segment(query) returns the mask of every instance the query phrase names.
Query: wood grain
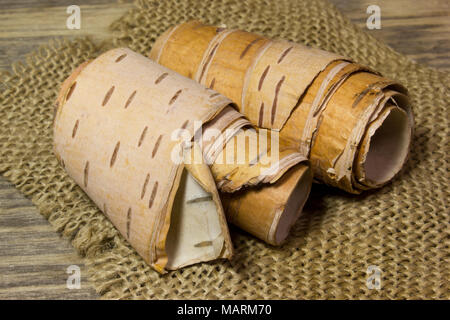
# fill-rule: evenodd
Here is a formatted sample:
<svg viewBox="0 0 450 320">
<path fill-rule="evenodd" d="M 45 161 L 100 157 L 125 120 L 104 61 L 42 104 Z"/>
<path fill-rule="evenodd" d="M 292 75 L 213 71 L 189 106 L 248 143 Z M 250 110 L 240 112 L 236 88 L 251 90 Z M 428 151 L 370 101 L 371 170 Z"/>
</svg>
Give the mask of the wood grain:
<svg viewBox="0 0 450 320">
<path fill-rule="evenodd" d="M 429 0 L 425 1 L 403 0 L 329 0 L 353 22 L 370 34 L 383 41 L 399 52 L 404 54 L 413 60 L 443 70 L 450 70 L 450 1 L 446 0 Z M 366 26 L 366 21 L 369 16 L 366 12 L 368 5 L 378 5 L 381 10 L 381 29 L 368 30 Z"/>
<path fill-rule="evenodd" d="M 133 7 L 129 0 L 120 4 L 113 0 L 75 1 L 66 0 L 58 1 L 44 1 L 30 0 L 17 2 L 9 1 L 0 3 L 0 69 L 9 69 L 13 62 L 24 58 L 26 54 L 46 43 L 51 39 L 71 38 L 88 36 L 93 40 L 99 42 L 111 37 L 109 29 L 110 24 L 119 18 L 128 10 Z M 69 16 L 66 12 L 67 7 L 75 3 L 80 6 L 81 14 L 81 28 L 77 30 L 71 30 L 67 28 L 66 21 Z"/>
<path fill-rule="evenodd" d="M 35 206 L 19 192 L 4 178 L 0 176 L 0 299 L 90 299 L 98 297 L 87 279 L 87 273 L 82 258 L 78 256 L 68 240 L 60 237 L 48 222 L 39 213 Z M 71 265 L 78 265 L 81 270 L 81 289 L 67 289 L 66 282 L 68 277 L 67 268 Z"/>
<path fill-rule="evenodd" d="M 31 202 L 22 195 L 5 179 L 0 176 L 0 299 L 94 299 L 98 297 L 87 279 L 83 260 L 77 254 L 66 238 L 61 238 L 45 219 L 41 216 Z M 112 37 L 107 27 L 132 7 L 131 0 L 117 2 L 112 0 L 2 0 L 0 4 L 0 69 L 9 69 L 12 62 L 23 59 L 31 51 L 53 38 L 71 38 L 81 36 L 89 36 L 97 42 Z M 450 25 L 450 2 L 445 0 L 416 1 L 412 0 L 381 1 L 373 0 L 329 0 L 334 4 L 351 20 L 367 32 L 384 41 L 400 52 L 407 55 L 414 60 L 444 70 L 450 70 L 450 41 L 449 37 Z M 80 30 L 69 30 L 66 26 L 66 7 L 75 3 L 81 7 L 82 19 Z M 366 29 L 367 7 L 374 4 L 380 5 L 382 30 L 370 30 Z M 74 264 L 81 267 L 81 289 L 68 290 L 66 286 L 67 267 Z"/>
</svg>

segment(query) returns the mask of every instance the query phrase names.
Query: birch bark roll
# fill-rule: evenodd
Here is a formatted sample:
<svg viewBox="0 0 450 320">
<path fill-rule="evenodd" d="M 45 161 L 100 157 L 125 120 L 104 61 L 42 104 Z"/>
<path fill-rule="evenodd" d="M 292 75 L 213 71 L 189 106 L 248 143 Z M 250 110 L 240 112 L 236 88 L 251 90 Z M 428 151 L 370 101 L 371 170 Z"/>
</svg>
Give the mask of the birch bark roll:
<svg viewBox="0 0 450 320">
<path fill-rule="evenodd" d="M 232 258 L 232 246 L 219 196 L 209 169 L 205 163 L 184 164 L 173 161 L 171 156 L 176 142 L 172 141 L 171 134 L 178 128 L 184 128 L 194 135 L 192 123 L 199 120 L 202 124 L 213 118 L 231 102 L 223 96 L 210 97 L 203 87 L 127 49 L 116 49 L 107 52 L 96 59 L 79 67 L 64 83 L 60 91 L 54 125 L 54 139 L 55 153 L 69 174 L 89 196 L 144 259 L 159 272 L 169 269 L 175 269 L 198 262 L 222 258 Z M 194 143 L 190 149 L 202 159 L 201 148 Z"/>
<path fill-rule="evenodd" d="M 291 228 L 300 216 L 304 205 L 310 193 L 313 175 L 310 167 L 300 163 L 287 171 L 279 180 L 272 184 L 268 185 L 263 185 L 238 191 L 232 194 L 227 193 L 223 193 L 222 196 L 225 211 L 227 216 L 227 220 L 242 229 L 272 245 L 281 245 L 287 238 Z"/>
<path fill-rule="evenodd" d="M 149 55 L 154 60 L 224 94 L 237 103 L 239 109 L 255 126 L 280 131 L 280 137 L 311 159 L 311 165 L 316 179 L 352 193 L 358 193 L 363 190 L 380 187 L 390 181 L 400 170 L 406 161 L 411 140 L 414 123 L 405 88 L 391 80 L 384 78 L 368 68 L 354 63 L 342 56 L 282 40 L 271 40 L 261 36 L 237 30 L 228 30 L 192 21 L 172 27 L 157 40 Z M 388 101 L 400 108 L 373 124 L 377 115 L 384 112 Z M 395 90 L 395 95 L 386 93 Z M 369 139 L 368 130 L 373 138 Z M 391 140 L 385 139 L 390 134 Z"/>
<path fill-rule="evenodd" d="M 295 149 L 288 146 L 286 142 L 280 139 L 278 144 L 272 145 L 273 140 L 278 141 L 278 133 L 273 131 L 255 128 L 244 128 L 226 141 L 225 146 L 217 148 L 218 152 L 207 152 L 207 159 L 212 163 L 211 168 L 216 183 L 222 191 L 221 195 L 228 221 L 271 245 L 281 245 L 287 237 L 291 228 L 300 215 L 307 199 L 312 185 L 312 171 L 302 155 Z M 219 128 L 218 122 L 223 118 L 219 117 L 205 125 L 204 136 L 210 128 Z M 268 141 L 264 142 L 266 135 L 267 133 Z M 267 131 L 260 135 L 261 131 Z M 252 145 L 258 147 L 252 149 Z M 240 163 L 240 154 L 242 158 Z"/>
<path fill-rule="evenodd" d="M 172 157 L 177 140 L 172 137 L 179 130 L 187 131 L 190 139 L 195 137 L 195 123 L 206 124 L 221 131 L 232 128 L 231 138 L 250 123 L 230 106 L 230 100 L 127 49 L 116 49 L 108 52 L 93 61 L 81 64 L 63 84 L 59 95 L 54 124 L 55 154 L 67 171 L 107 216 L 143 258 L 159 272 L 217 258 L 231 258 L 232 248 L 220 201 L 213 178 L 203 158 L 212 147 L 208 148 L 195 142 L 187 147 L 192 149 L 188 156 L 202 159 L 201 163 L 188 161 L 183 165 L 172 162 Z M 214 173 L 228 175 L 227 170 L 242 172 L 237 188 L 254 184 L 253 180 L 261 175 L 255 170 L 246 173 L 247 163 L 225 167 L 216 164 Z M 270 178 L 273 183 L 289 168 L 305 160 L 296 150 L 284 154 L 291 155 Z M 303 181 L 306 191 L 311 183 L 306 177 Z M 257 161 L 253 166 L 263 168 L 264 164 Z M 241 209 L 240 214 L 246 216 L 246 212 Z"/>
</svg>

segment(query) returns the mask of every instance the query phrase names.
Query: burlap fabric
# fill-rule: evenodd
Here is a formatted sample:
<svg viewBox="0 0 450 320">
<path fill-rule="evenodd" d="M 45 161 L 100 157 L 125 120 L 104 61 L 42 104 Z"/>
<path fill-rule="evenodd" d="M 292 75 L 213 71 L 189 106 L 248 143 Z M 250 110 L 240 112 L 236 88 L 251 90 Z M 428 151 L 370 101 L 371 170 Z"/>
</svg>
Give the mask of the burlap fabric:
<svg viewBox="0 0 450 320">
<path fill-rule="evenodd" d="M 53 109 L 59 83 L 81 62 L 97 55 L 102 50 L 87 40 L 51 44 L 31 54 L 26 63 L 15 65 L 13 74 L 1 74 L 0 111 L 0 171 L 34 202 L 59 232 L 70 238 L 74 246 L 86 259 L 93 283 L 104 298 L 217 298 L 221 299 L 254 298 L 304 299 L 309 298 L 450 298 L 449 244 L 450 222 L 448 208 L 449 191 L 448 187 L 449 121 L 447 107 L 450 78 L 447 74 L 412 62 L 351 24 L 331 5 L 321 0 L 295 1 L 291 0 L 215 1 L 166 0 L 137 3 L 137 7 L 113 25 L 116 37 L 114 45 L 126 45 L 141 53 L 148 53 L 155 38 L 171 25 L 196 17 L 207 23 L 221 24 L 292 40 L 341 54 L 368 65 L 401 82 L 410 90 L 417 126 L 410 160 L 400 177 L 382 189 L 359 196 L 352 196 L 331 188 L 315 184 L 304 214 L 295 226 L 287 243 L 279 248 L 271 247 L 236 229 L 231 229 L 236 252 L 233 261 L 202 264 L 161 276 L 148 267 L 88 198 L 60 168 L 52 152 L 52 125 Z M 366 271 L 371 264 L 381 269 L 381 290 L 368 289 Z"/>
</svg>

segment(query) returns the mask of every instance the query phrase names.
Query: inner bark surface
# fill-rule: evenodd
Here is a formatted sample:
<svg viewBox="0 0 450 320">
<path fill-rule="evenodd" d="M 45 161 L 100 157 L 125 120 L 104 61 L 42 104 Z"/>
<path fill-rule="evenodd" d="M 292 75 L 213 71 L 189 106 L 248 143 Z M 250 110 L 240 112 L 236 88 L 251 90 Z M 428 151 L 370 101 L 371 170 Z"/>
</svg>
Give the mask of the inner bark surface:
<svg viewBox="0 0 450 320">
<path fill-rule="evenodd" d="M 290 230 L 293 225 L 297 220 L 303 209 L 305 203 L 308 198 L 311 189 L 312 181 L 312 174 L 306 174 L 306 172 L 298 182 L 294 190 L 288 200 L 281 214 L 278 226 L 275 235 L 275 240 L 277 244 L 281 244 L 285 240 L 289 234 Z"/>
<path fill-rule="evenodd" d="M 409 124 L 409 120 L 406 112 L 399 108 L 393 108 L 386 118 L 370 139 L 370 145 L 364 166 L 366 179 L 377 184 L 382 184 L 390 180 L 399 172 L 405 161 L 408 153 L 411 136 L 411 128 Z"/>
<path fill-rule="evenodd" d="M 170 270 L 202 261 L 207 261 L 215 259 L 220 256 L 224 243 L 219 217 L 219 213 L 210 193 L 206 192 L 190 173 L 185 169 L 182 174 L 180 184 L 176 194 L 171 215 L 171 221 L 170 226 L 166 240 L 166 250 L 168 257 L 166 268 Z"/>
</svg>

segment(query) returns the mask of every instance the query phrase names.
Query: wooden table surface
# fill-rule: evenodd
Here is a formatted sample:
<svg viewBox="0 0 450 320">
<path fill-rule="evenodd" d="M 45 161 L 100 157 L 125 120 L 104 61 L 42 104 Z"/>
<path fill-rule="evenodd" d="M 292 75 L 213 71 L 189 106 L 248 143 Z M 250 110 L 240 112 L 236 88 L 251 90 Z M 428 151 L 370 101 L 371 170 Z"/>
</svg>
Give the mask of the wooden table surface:
<svg viewBox="0 0 450 320">
<path fill-rule="evenodd" d="M 38 212 L 31 202 L 20 193 L 4 178 L 0 176 L 0 299 L 94 299 L 99 298 L 88 280 L 82 258 L 78 256 L 68 240 L 60 237 L 47 221 Z M 10 69 L 11 63 L 24 58 L 26 54 L 52 38 L 73 37 L 88 35 L 98 42 L 111 36 L 108 30 L 108 26 L 132 7 L 131 0 L 116 1 L 112 0 L 2 0 L 0 4 L 0 69 Z M 385 41 L 395 49 L 418 62 L 430 65 L 441 70 L 450 70 L 450 0 L 429 0 L 425 1 L 409 0 L 330 0 L 349 18 L 359 26 L 376 37 Z M 80 30 L 68 30 L 65 23 L 68 16 L 66 7 L 73 4 L 80 5 L 82 14 L 82 25 Z M 367 7 L 374 4 L 381 8 L 381 30 L 366 29 Z M 67 269 L 71 265 L 78 265 L 81 270 L 81 289 L 67 289 Z"/>
</svg>

